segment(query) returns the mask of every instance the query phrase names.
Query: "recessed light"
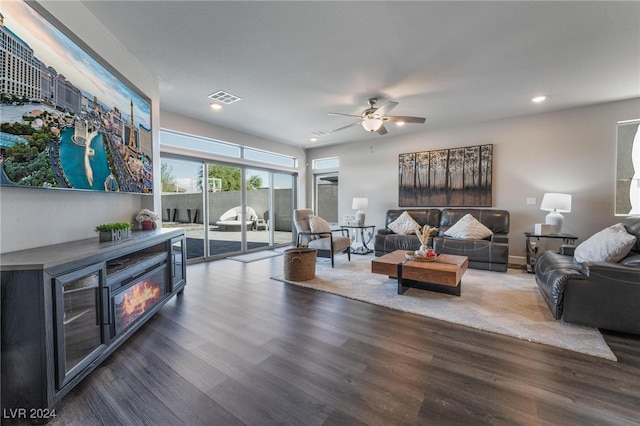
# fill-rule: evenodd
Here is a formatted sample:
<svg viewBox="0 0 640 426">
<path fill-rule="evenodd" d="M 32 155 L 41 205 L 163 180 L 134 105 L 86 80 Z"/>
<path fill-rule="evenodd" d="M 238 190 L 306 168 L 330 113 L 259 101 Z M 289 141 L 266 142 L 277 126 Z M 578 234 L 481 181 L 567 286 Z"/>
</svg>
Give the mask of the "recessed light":
<svg viewBox="0 0 640 426">
<path fill-rule="evenodd" d="M 222 109 L 222 105 L 215 103 L 211 104 L 210 107 L 214 110 L 220 110 Z"/>
<path fill-rule="evenodd" d="M 395 123 L 397 124 L 395 125 L 400 126 L 404 126 L 405 124 L 405 122 L 400 121 Z"/>
<path fill-rule="evenodd" d="M 312 142 L 316 142 L 318 139 L 315 137 L 311 137 L 310 140 Z"/>
<path fill-rule="evenodd" d="M 548 98 L 545 96 L 538 96 L 531 99 L 531 101 L 535 103 L 540 103 L 546 100 Z"/>
</svg>

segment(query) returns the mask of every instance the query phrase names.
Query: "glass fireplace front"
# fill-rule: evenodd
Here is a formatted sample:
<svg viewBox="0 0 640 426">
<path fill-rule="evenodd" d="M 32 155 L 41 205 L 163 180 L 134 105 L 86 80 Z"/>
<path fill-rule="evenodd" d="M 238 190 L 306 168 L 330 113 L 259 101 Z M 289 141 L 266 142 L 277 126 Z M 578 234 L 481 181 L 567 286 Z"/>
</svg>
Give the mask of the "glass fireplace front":
<svg viewBox="0 0 640 426">
<path fill-rule="evenodd" d="M 159 302 L 163 299 L 166 293 L 166 281 L 165 279 L 166 269 L 164 265 L 137 279 L 120 291 L 114 294 L 112 304 L 114 313 L 113 318 L 115 335 L 117 335 Z"/>
</svg>

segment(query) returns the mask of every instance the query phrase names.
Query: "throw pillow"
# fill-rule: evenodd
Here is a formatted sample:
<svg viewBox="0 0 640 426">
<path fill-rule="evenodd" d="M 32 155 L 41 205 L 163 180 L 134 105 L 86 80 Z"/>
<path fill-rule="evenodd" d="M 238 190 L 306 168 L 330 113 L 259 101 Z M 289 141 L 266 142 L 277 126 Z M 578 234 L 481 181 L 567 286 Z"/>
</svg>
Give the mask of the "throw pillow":
<svg viewBox="0 0 640 426">
<path fill-rule="evenodd" d="M 420 225 L 411 217 L 407 211 L 404 211 L 401 215 L 392 222 L 387 225 L 387 228 L 391 230 L 397 234 L 406 235 L 410 235 L 415 234 L 416 229 L 420 229 Z"/>
<path fill-rule="evenodd" d="M 309 218 L 309 223 L 311 232 L 316 233 L 327 232 L 331 232 L 331 228 L 328 222 L 324 219 L 320 217 L 311 215 Z"/>
<path fill-rule="evenodd" d="M 622 224 L 618 223 L 595 234 L 577 246 L 574 253 L 575 260 L 579 262 L 611 262 L 616 263 L 623 259 L 630 251 L 636 241 L 636 237 L 628 233 Z"/>
<path fill-rule="evenodd" d="M 470 214 L 466 214 L 447 230 L 443 234 L 453 238 L 460 239 L 484 239 L 493 235 L 493 232 Z"/>
</svg>

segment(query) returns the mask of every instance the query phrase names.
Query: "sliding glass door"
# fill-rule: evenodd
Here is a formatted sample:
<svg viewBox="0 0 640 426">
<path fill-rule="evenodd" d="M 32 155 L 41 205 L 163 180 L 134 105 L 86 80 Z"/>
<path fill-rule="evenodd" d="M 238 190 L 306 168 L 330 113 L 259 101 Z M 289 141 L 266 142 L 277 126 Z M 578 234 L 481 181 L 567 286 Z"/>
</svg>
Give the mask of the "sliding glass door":
<svg viewBox="0 0 640 426">
<path fill-rule="evenodd" d="M 172 158 L 162 156 L 162 175 L 163 189 L 162 202 L 164 227 L 185 227 L 187 235 L 187 259 L 204 258 L 217 258 L 293 243 L 292 214 L 294 203 L 295 174 L 287 173 L 193 159 Z"/>
<path fill-rule="evenodd" d="M 242 252 L 243 235 L 247 222 L 251 224 L 251 215 L 242 211 L 242 169 L 239 167 L 213 163 L 206 164 L 208 183 L 207 195 L 209 210 L 209 238 L 210 256 L 216 256 Z"/>
<path fill-rule="evenodd" d="M 204 242 L 206 231 L 203 219 L 205 215 L 202 186 L 201 182 L 203 167 L 203 161 L 168 158 L 163 157 L 161 161 L 162 205 L 162 224 L 163 228 L 178 227 L 185 228 L 187 240 L 186 246 L 187 259 L 200 258 L 206 255 Z"/>
</svg>

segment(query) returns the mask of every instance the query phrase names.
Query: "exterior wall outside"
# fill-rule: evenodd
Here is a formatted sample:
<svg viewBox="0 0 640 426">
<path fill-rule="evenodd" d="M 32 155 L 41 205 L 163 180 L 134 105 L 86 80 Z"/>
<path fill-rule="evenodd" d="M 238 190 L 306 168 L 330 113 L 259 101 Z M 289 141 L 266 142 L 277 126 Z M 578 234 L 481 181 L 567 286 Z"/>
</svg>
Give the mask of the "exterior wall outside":
<svg viewBox="0 0 640 426">
<path fill-rule="evenodd" d="M 425 132 L 393 137 L 393 129 L 385 136 L 372 135 L 361 141 L 348 144 L 309 149 L 307 160 L 310 165 L 313 159 L 334 156 L 340 157 L 339 215 L 352 214 L 351 201 L 353 197 L 368 197 L 367 222 L 379 229 L 384 226 L 385 210 L 398 208 L 398 155 L 403 153 L 486 144 L 494 144 L 493 175 L 493 208 L 509 210 L 511 214 L 510 241 L 510 255 L 515 263 L 523 262 L 525 254 L 525 231 L 532 231 L 535 223 L 544 223 L 547 212 L 539 210 L 543 194 L 547 192 L 560 192 L 573 194 L 572 212 L 564 214 L 566 231 L 579 237 L 578 244 L 603 228 L 620 221 L 614 214 L 616 151 L 616 125 L 618 121 L 640 118 L 640 98 L 628 100 L 451 128 L 428 129 L 428 118 Z M 527 205 L 527 198 L 536 198 L 536 205 Z"/>
<path fill-rule="evenodd" d="M 339 188 L 338 185 L 318 185 L 318 199 L 317 203 L 318 207 L 316 214 L 331 223 L 343 224 L 338 215 L 338 192 Z"/>
<path fill-rule="evenodd" d="M 172 221 L 174 209 L 177 209 L 176 222 L 189 222 L 188 209 L 191 209 L 191 218 L 193 223 L 196 210 L 198 210 L 198 216 L 194 223 L 203 223 L 202 198 L 202 193 L 190 193 L 186 194 L 162 194 L 162 201 L 163 208 L 162 215 L 163 220 L 168 221 Z M 240 205 L 241 195 L 239 191 L 209 192 L 209 225 L 215 225 L 221 215 L 230 209 Z M 292 191 L 288 189 L 275 189 L 274 194 L 275 230 L 282 231 L 291 231 L 291 201 Z M 269 197 L 269 189 L 258 189 L 247 191 L 247 205 L 255 210 L 258 217 L 263 218 L 265 212 L 269 211 L 268 195 Z M 167 209 L 170 209 L 172 216 L 171 220 L 168 217 Z M 273 224 L 273 214 L 270 218 Z"/>
</svg>

